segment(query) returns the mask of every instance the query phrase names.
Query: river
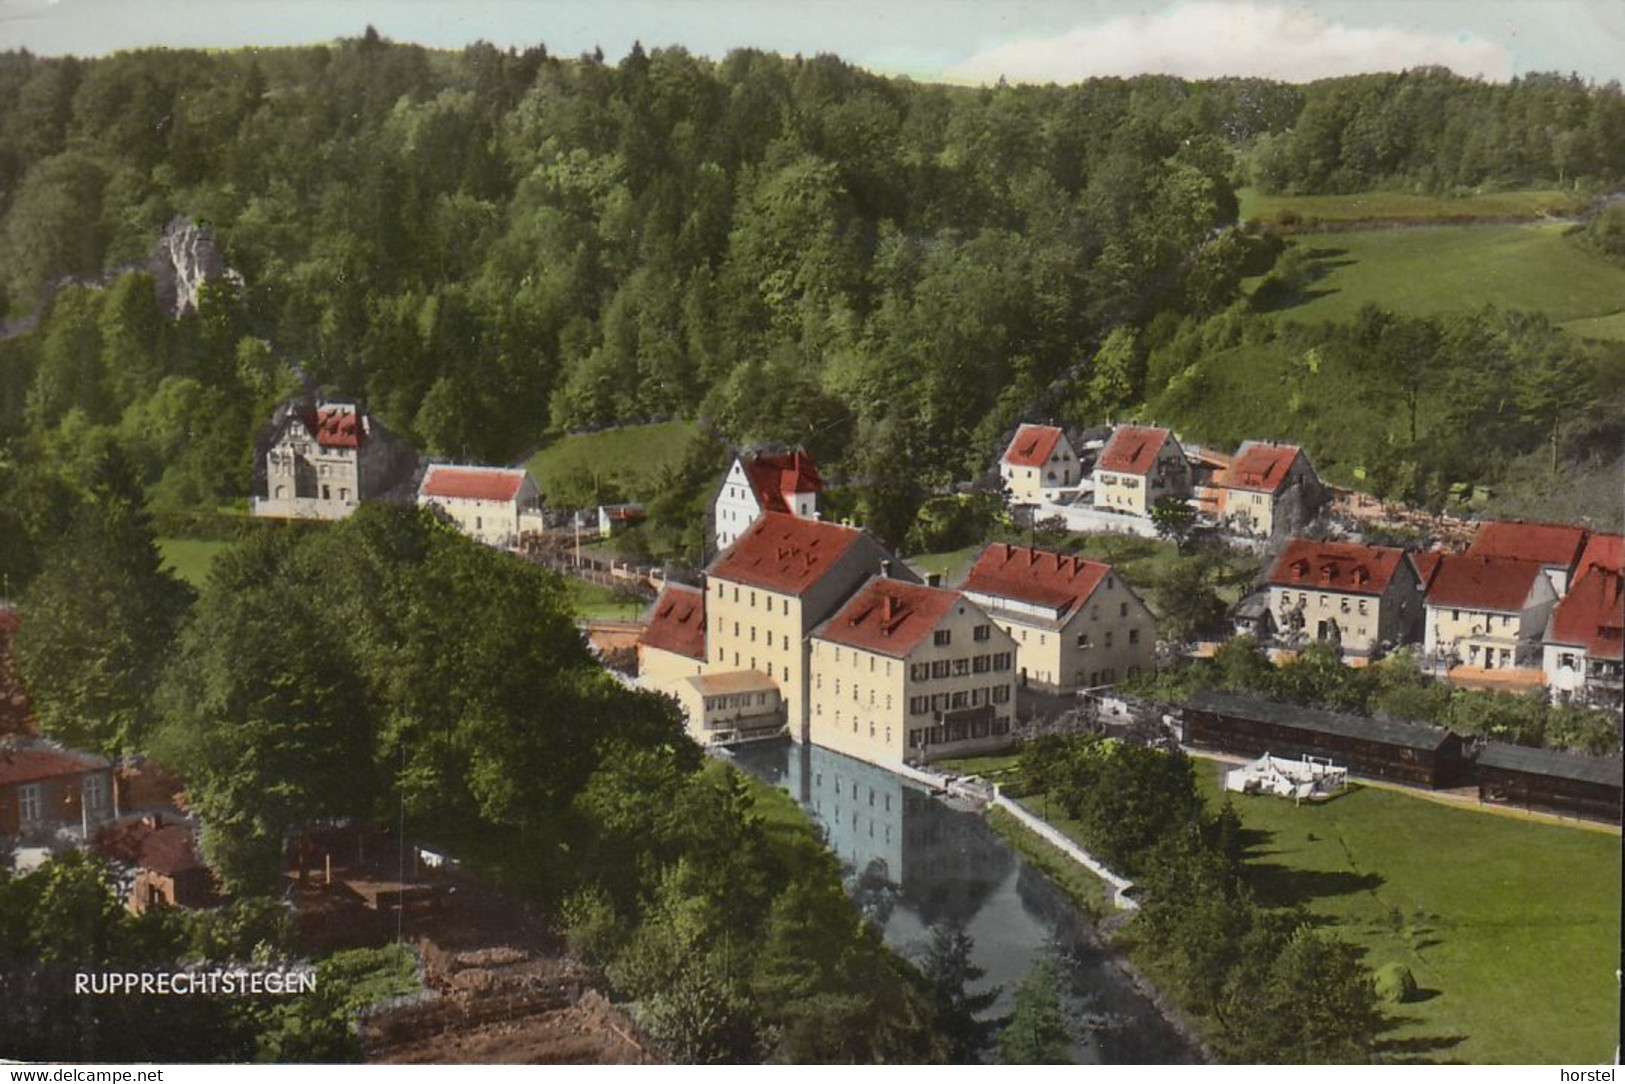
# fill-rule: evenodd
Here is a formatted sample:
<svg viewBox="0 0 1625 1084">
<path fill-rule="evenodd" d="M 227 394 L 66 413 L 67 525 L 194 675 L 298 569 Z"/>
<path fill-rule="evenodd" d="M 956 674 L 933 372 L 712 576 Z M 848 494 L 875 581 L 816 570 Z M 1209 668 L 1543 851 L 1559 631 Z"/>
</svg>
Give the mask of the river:
<svg viewBox="0 0 1625 1084">
<path fill-rule="evenodd" d="M 1196 1063 L 1198 1055 L 1148 1000 L 1110 964 L 1089 921 L 1062 890 L 1028 863 L 977 814 L 955 809 L 917 785 L 881 768 L 811 745 L 782 741 L 741 746 L 730 753 L 734 764 L 789 793 L 824 831 L 826 843 L 843 864 L 848 892 L 895 952 L 917 959 L 934 923 L 959 923 L 974 941 L 973 962 L 986 972 L 983 984 L 1003 987 L 992 1014 L 1008 1013 L 1016 988 L 1034 965 L 1047 956 L 1055 962 L 1074 1043 L 1074 1061 L 1091 1064 Z"/>
</svg>

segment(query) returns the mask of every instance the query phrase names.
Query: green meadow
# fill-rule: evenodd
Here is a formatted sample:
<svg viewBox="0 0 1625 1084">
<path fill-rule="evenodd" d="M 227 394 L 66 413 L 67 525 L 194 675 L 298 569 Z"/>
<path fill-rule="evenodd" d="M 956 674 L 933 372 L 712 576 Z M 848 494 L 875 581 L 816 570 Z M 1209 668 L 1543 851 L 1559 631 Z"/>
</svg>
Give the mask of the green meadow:
<svg viewBox="0 0 1625 1084">
<path fill-rule="evenodd" d="M 674 421 L 569 435 L 554 440 L 531 457 L 525 464 L 547 501 L 554 506 L 567 507 L 626 500 L 643 500 L 653 496 L 663 467 L 677 464 L 698 428 L 692 421 Z"/>
</svg>

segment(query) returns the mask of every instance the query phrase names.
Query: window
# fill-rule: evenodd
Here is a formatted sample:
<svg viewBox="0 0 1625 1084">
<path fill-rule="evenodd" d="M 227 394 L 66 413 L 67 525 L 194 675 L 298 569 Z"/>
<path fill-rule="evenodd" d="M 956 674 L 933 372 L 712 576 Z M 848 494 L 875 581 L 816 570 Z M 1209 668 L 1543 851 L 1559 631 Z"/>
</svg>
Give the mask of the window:
<svg viewBox="0 0 1625 1084">
<path fill-rule="evenodd" d="M 1127 602 L 1122 602 L 1120 605 L 1120 617 L 1127 617 L 1129 608 Z"/>
<path fill-rule="evenodd" d="M 749 640 L 754 643 L 756 640 L 756 633 L 757 631 L 755 626 L 751 626 L 749 629 Z"/>
<path fill-rule="evenodd" d="M 991 688 L 991 701 L 998 704 L 1007 703 L 1010 699 L 1010 686 L 1006 685 L 998 685 Z"/>
<path fill-rule="evenodd" d="M 82 795 L 85 809 L 90 812 L 99 812 L 104 808 L 106 801 L 106 777 L 98 773 L 82 776 Z"/>
<path fill-rule="evenodd" d="M 477 531 L 483 530 L 483 518 L 479 516 L 476 516 L 476 521 L 475 525 Z"/>
<path fill-rule="evenodd" d="M 979 642 L 988 641 L 991 637 L 991 626 L 986 624 L 974 626 L 973 635 L 973 639 Z"/>
<path fill-rule="evenodd" d="M 1108 630 L 1105 634 L 1105 646 L 1110 649 L 1113 645 L 1114 633 Z"/>
<path fill-rule="evenodd" d="M 739 589 L 736 585 L 733 590 L 733 602 L 738 603 L 740 599 Z"/>
<path fill-rule="evenodd" d="M 909 704 L 910 713 L 915 715 L 922 714 L 930 710 L 929 698 L 925 696 L 915 696 L 910 699 Z"/>
<path fill-rule="evenodd" d="M 952 660 L 952 672 L 954 676 L 962 676 L 970 673 L 970 659 L 962 657 Z"/>
<path fill-rule="evenodd" d="M 1129 632 L 1129 644 L 1139 644 L 1140 630 L 1136 629 L 1131 629 Z"/>
<path fill-rule="evenodd" d="M 974 708 L 982 705 L 984 694 L 984 688 L 977 687 L 971 690 L 971 696 L 970 705 Z"/>
<path fill-rule="evenodd" d="M 988 654 L 974 656 L 972 669 L 974 673 L 987 673 L 991 668 L 991 658 Z"/>
<path fill-rule="evenodd" d="M 931 710 L 938 712 L 946 709 L 949 699 L 947 694 L 934 694 L 931 698 Z"/>
<path fill-rule="evenodd" d="M 951 642 L 951 630 L 936 630 L 933 635 L 933 642 L 935 646 L 948 646 Z"/>
<path fill-rule="evenodd" d="M 717 590 L 719 601 L 724 597 L 725 586 L 720 580 L 717 584 Z"/>
<path fill-rule="evenodd" d="M 950 664 L 948 660 L 936 660 L 931 663 L 931 676 L 935 679 L 945 678 L 950 676 Z"/>
<path fill-rule="evenodd" d="M 993 661 L 993 671 L 999 671 L 1010 670 L 1012 663 L 1012 655 L 1008 652 L 994 654 Z"/>
<path fill-rule="evenodd" d="M 749 595 L 749 605 L 751 608 L 755 608 L 757 604 L 757 595 L 755 591 L 751 591 Z"/>
<path fill-rule="evenodd" d="M 1083 633 L 1078 635 L 1077 640 L 1077 646 L 1081 648 L 1086 648 L 1090 646 L 1089 634 Z"/>
<path fill-rule="evenodd" d="M 1363 616 L 1368 614 L 1368 605 L 1367 601 L 1362 599 L 1358 603 L 1358 613 Z"/>
<path fill-rule="evenodd" d="M 965 691 L 958 691 L 951 694 L 950 705 L 951 709 L 959 709 L 968 706 L 968 693 Z"/>
<path fill-rule="evenodd" d="M 930 668 L 928 663 L 914 663 L 910 665 L 910 680 L 917 682 L 927 680 L 930 675 Z"/>
<path fill-rule="evenodd" d="M 1453 609 L 1451 612 L 1451 621 L 1460 621 L 1460 609 Z"/>
<path fill-rule="evenodd" d="M 24 824 L 36 823 L 43 818 L 43 801 L 42 784 L 25 784 L 18 788 L 19 821 Z"/>
<path fill-rule="evenodd" d="M 740 634 L 740 626 L 737 620 L 734 624 L 733 635 L 737 638 Z"/>
<path fill-rule="evenodd" d="M 784 599 L 782 605 L 782 611 L 784 615 L 789 615 L 789 599 Z"/>
</svg>

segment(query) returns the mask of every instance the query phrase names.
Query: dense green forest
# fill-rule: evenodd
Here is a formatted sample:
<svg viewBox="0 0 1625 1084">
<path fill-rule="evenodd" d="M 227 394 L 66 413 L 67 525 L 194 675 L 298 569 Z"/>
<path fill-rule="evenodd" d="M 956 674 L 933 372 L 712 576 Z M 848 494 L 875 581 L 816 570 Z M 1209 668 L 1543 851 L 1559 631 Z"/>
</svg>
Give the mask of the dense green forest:
<svg viewBox="0 0 1625 1084">
<path fill-rule="evenodd" d="M 475 45 L 457 53 L 393 44 L 373 34 L 324 46 L 226 52 L 144 50 L 93 60 L 0 55 L 0 251 L 5 307 L 39 326 L 0 342 L 0 537 L 0 564 L 20 580 L 38 563 L 27 551 L 57 536 L 87 448 L 120 443 L 158 507 L 205 507 L 246 493 L 250 440 L 274 400 L 303 379 L 366 401 L 430 453 L 508 461 L 560 430 L 662 416 L 704 416 L 729 440 L 803 441 L 838 475 L 866 480 L 871 525 L 898 541 L 924 494 L 984 469 L 1001 435 L 1019 416 L 1041 414 L 1086 422 L 1138 412 L 1218 431 L 1184 404 L 1203 396 L 1203 369 L 1184 355 L 1235 324 L 1241 277 L 1269 270 L 1281 246 L 1235 226 L 1237 185 L 1313 193 L 1382 185 L 1438 193 L 1536 184 L 1607 192 L 1625 173 L 1625 103 L 1619 88 L 1542 75 L 1494 86 L 1432 70 L 1288 86 L 1259 80 L 1099 79 L 1073 86 L 957 88 L 878 77 L 828 56 L 787 58 L 743 49 L 714 62 L 675 48 L 633 51 L 618 63 Z M 172 324 L 148 302 L 142 277 L 43 292 L 66 276 L 94 277 L 143 256 L 175 215 L 209 223 L 247 289 L 216 288 L 198 311 Z M 1427 473 L 1473 482 L 1498 464 L 1424 452 Z M 1261 304 L 1307 285 L 1287 267 Z M 1506 457 L 1550 436 L 1536 419 Z M 1417 460 L 1409 440 L 1389 459 Z"/>
</svg>

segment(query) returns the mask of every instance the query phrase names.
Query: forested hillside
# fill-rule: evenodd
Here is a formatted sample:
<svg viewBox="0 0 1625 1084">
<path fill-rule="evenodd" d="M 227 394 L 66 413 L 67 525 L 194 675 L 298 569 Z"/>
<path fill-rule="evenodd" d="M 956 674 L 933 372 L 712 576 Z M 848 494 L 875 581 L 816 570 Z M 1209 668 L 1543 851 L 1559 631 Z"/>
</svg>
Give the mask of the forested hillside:
<svg viewBox="0 0 1625 1084">
<path fill-rule="evenodd" d="M 157 506 L 200 507 L 246 493 L 251 434 L 297 378 L 360 397 L 431 453 L 503 461 L 534 447 L 548 432 L 655 416 L 705 416 L 728 439 L 804 441 L 837 475 L 867 479 L 870 522 L 899 539 L 925 492 L 984 468 L 1002 433 L 1023 413 L 1093 421 L 1157 407 L 1174 423 L 1197 378 L 1148 356 L 1208 336 L 1207 321 L 1239 304 L 1242 275 L 1268 272 L 1279 248 L 1235 226 L 1238 184 L 1317 193 L 1385 183 L 1447 193 L 1462 185 L 1557 185 L 1593 194 L 1619 185 L 1625 166 L 1625 104 L 1619 89 L 1542 76 L 1496 87 L 1431 71 L 1290 86 L 1255 80 L 1101 79 L 1070 87 L 952 88 L 874 76 L 826 55 L 807 60 L 739 50 L 715 62 L 675 49 L 636 50 L 617 64 L 476 46 L 450 53 L 391 43 L 369 34 L 320 47 L 228 52 L 139 51 L 91 61 L 0 56 L 0 267 L 11 314 L 37 311 L 50 283 L 139 259 L 176 214 L 209 223 L 247 289 L 207 293 L 201 311 L 172 324 L 151 304 L 142 278 L 54 291 L 36 330 L 0 342 L 0 503 L 1 563 L 25 578 L 37 547 L 60 531 L 88 448 L 122 446 Z"/>
</svg>

